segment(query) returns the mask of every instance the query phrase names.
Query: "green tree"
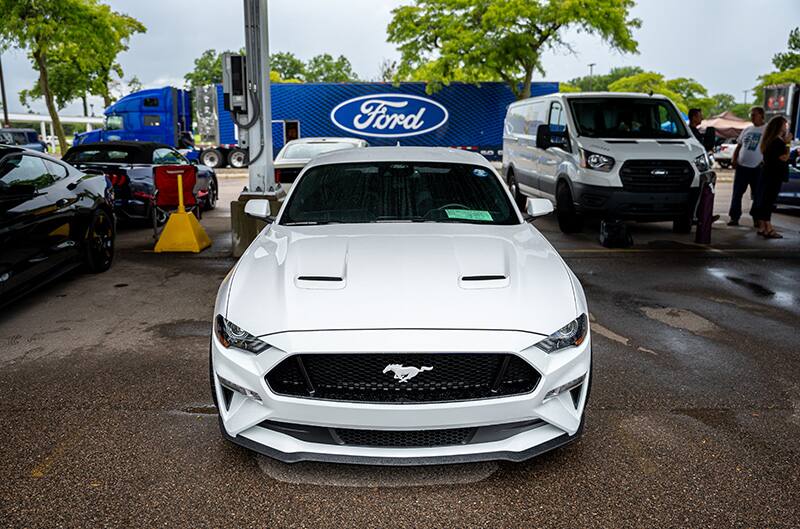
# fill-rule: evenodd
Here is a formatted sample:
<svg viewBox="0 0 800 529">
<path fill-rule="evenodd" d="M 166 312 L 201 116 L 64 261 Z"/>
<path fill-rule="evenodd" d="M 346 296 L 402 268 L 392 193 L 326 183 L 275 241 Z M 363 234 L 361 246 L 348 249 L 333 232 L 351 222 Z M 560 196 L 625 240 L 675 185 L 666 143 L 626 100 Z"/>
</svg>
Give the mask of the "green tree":
<svg viewBox="0 0 800 529">
<path fill-rule="evenodd" d="M 305 76 L 305 64 L 291 52 L 280 52 L 270 55 L 270 64 L 271 70 L 277 72 L 282 80 L 302 80 Z"/>
<path fill-rule="evenodd" d="M 566 93 L 570 93 L 579 92 L 583 91 L 578 86 L 568 83 L 559 83 L 559 92 Z"/>
<path fill-rule="evenodd" d="M 127 82 L 127 93 L 129 94 L 137 92 L 143 90 L 143 85 L 138 76 L 133 75 Z"/>
<path fill-rule="evenodd" d="M 144 27 L 133 18 L 117 13 L 95 0 L 0 0 L 0 48 L 15 47 L 27 50 L 30 59 L 38 74 L 36 85 L 31 89 L 22 91 L 21 100 L 25 103 L 32 97 L 44 98 L 62 153 L 67 147 L 63 126 L 58 116 L 58 108 L 78 97 L 83 97 L 87 92 L 106 96 L 112 71 L 122 74 L 116 61 L 116 56 L 127 48 L 128 39 L 135 32 L 144 31 Z"/>
<path fill-rule="evenodd" d="M 800 68 L 800 28 L 795 28 L 790 33 L 787 45 L 788 51 L 775 54 L 773 57 L 772 62 L 776 69 L 780 72 Z"/>
<path fill-rule="evenodd" d="M 644 72 L 643 69 L 637 66 L 613 67 L 608 74 L 595 75 L 576 78 L 569 81 L 569 85 L 574 85 L 582 91 L 607 91 L 610 84 L 620 79 Z"/>
<path fill-rule="evenodd" d="M 760 82 L 753 88 L 756 98 L 763 96 L 764 90 L 765 87 L 775 85 L 791 83 L 800 83 L 800 67 L 792 69 L 763 75 L 758 78 Z"/>
<path fill-rule="evenodd" d="M 661 94 L 670 98 L 682 112 L 688 112 L 688 106 L 682 95 L 669 88 L 667 81 L 665 81 L 663 75 L 653 72 L 645 72 L 617 80 L 609 85 L 609 91 L 616 92 L 635 92 L 651 94 Z"/>
<path fill-rule="evenodd" d="M 674 79 L 668 80 L 665 83 L 668 89 L 678 94 L 688 103 L 694 100 L 707 97 L 708 93 L 705 87 L 695 80 L 690 78 L 678 78 Z"/>
<path fill-rule="evenodd" d="M 207 49 L 199 57 L 194 60 L 194 69 L 184 76 L 185 81 L 191 88 L 195 88 L 223 82 L 222 81 L 222 54 L 212 49 Z"/>
<path fill-rule="evenodd" d="M 393 9 L 393 18 L 388 27 L 388 40 L 398 45 L 401 56 L 399 76 L 407 76 L 424 64 L 430 63 L 429 70 L 437 78 L 429 80 L 447 83 L 457 74 L 468 79 L 495 78 L 505 81 L 518 98 L 529 97 L 534 71 L 543 73 L 542 54 L 551 49 L 570 48 L 563 38 L 567 28 L 575 28 L 600 37 L 614 49 L 625 52 L 636 52 L 638 46 L 632 35 L 632 30 L 640 26 L 640 20 L 629 16 L 634 0 L 605 0 L 601 2 L 581 0 L 414 0 L 414 4 Z"/>
<path fill-rule="evenodd" d="M 345 82 L 358 80 L 358 77 L 353 70 L 350 61 L 345 57 L 341 55 L 336 59 L 329 54 L 322 54 L 314 57 L 306 63 L 304 80 L 307 82 Z"/>
</svg>

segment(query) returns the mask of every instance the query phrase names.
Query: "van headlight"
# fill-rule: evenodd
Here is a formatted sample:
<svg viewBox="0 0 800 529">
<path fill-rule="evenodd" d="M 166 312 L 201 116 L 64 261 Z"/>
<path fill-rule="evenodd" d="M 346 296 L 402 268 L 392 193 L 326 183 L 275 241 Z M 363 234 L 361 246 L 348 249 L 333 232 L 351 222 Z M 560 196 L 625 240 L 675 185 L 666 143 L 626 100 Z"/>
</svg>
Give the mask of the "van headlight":
<svg viewBox="0 0 800 529">
<path fill-rule="evenodd" d="M 566 348 L 581 345 L 586 338 L 588 331 L 587 317 L 584 313 L 577 318 L 535 345 L 547 353 L 553 353 Z"/>
<path fill-rule="evenodd" d="M 707 153 L 703 153 L 703 154 L 695 158 L 694 163 L 698 171 L 701 173 L 708 171 L 710 169 L 710 165 Z"/>
<path fill-rule="evenodd" d="M 611 157 L 582 149 L 580 150 L 581 156 L 581 167 L 587 168 L 603 172 L 610 172 L 616 161 Z"/>
<path fill-rule="evenodd" d="M 233 347 L 257 354 L 270 347 L 269 344 L 263 341 L 224 318 L 222 315 L 218 315 L 215 320 L 215 333 L 220 342 L 227 348 Z"/>
</svg>

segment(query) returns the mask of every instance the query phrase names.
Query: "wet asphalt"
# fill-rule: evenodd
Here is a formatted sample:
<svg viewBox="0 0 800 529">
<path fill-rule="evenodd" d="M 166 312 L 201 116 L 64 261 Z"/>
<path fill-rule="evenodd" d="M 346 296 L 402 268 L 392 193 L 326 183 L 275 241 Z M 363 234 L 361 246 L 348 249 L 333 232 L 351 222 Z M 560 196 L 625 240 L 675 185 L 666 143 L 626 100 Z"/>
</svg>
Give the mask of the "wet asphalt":
<svg viewBox="0 0 800 529">
<path fill-rule="evenodd" d="M 520 465 L 502 462 L 438 467 L 404 468 L 278 463 L 223 441 L 210 405 L 207 362 L 213 303 L 219 283 L 233 264 L 225 206 L 202 220 L 216 243 L 200 256 L 153 254 L 147 229 L 122 229 L 113 270 L 97 276 L 73 274 L 0 311 L 0 526 L 7 527 L 634 527 L 800 527 L 800 266 L 800 216 L 780 215 L 775 219 L 786 240 L 760 241 L 748 227 L 729 228 L 718 222 L 711 249 L 694 245 L 690 236 L 673 235 L 666 224 L 633 227 L 636 246 L 625 251 L 600 248 L 593 226 L 578 236 L 562 236 L 551 218 L 535 221 L 583 282 L 589 302 L 594 336 L 594 380 L 584 436 L 578 442 Z M 231 197 L 244 182 L 225 179 L 223 189 Z M 726 187 L 718 189 L 718 207 L 724 210 Z"/>
</svg>

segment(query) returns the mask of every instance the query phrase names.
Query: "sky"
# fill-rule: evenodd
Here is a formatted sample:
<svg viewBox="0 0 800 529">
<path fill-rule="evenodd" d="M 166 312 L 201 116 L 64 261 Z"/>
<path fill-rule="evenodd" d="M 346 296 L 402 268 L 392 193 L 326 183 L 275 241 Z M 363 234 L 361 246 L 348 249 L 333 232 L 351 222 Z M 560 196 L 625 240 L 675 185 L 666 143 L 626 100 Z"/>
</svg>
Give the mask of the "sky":
<svg viewBox="0 0 800 529">
<path fill-rule="evenodd" d="M 631 13 L 642 20 L 642 27 L 633 33 L 639 44 L 639 54 L 623 55 L 611 50 L 597 37 L 571 30 L 565 34 L 575 53 L 563 51 L 549 52 L 544 59 L 546 75 L 534 80 L 565 81 L 588 73 L 588 64 L 595 63 L 594 72 L 604 73 L 614 66 L 635 65 L 664 74 L 667 78 L 692 77 L 707 87 L 710 93 L 731 93 L 740 103 L 759 75 L 772 71 L 771 56 L 785 49 L 789 31 L 800 23 L 800 0 L 639 0 Z M 194 59 L 207 49 L 237 50 L 243 47 L 243 2 L 239 0 L 106 0 L 115 10 L 137 17 L 149 30 L 132 38 L 129 51 L 118 57 L 127 79 L 135 75 L 148 87 L 183 86 L 183 75 L 192 69 Z M 270 51 L 289 51 L 305 60 L 319 53 L 348 56 L 360 78 L 376 79 L 382 60 L 399 58 L 394 45 L 386 42 L 386 30 L 393 9 L 411 0 L 270 0 Z M 12 49 L 2 55 L 10 111 L 25 112 L 19 100 L 18 91 L 33 86 L 37 76 L 24 52 Z M 80 115 L 82 106 L 77 102 L 62 110 L 63 115 Z M 102 100 L 92 98 L 96 115 L 102 114 Z M 44 102 L 36 101 L 30 107 L 36 112 L 45 112 Z M 749 91 L 746 102 L 752 102 L 753 94 Z"/>
</svg>

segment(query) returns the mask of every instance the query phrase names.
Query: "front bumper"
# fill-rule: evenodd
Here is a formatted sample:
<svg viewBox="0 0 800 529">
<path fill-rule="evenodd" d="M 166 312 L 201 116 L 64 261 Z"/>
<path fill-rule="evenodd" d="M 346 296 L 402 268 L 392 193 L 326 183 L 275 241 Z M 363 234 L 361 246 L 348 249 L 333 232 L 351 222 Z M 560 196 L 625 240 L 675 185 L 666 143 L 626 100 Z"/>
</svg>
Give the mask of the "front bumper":
<svg viewBox="0 0 800 529">
<path fill-rule="evenodd" d="M 219 409 L 221 430 L 227 439 L 262 454 L 287 462 L 310 460 L 348 463 L 408 465 L 449 463 L 500 459 L 521 461 L 575 440 L 581 433 L 590 380 L 591 354 L 590 336 L 581 346 L 549 355 L 531 345 L 541 338 L 528 333 L 509 331 L 384 330 L 380 331 L 346 331 L 285 333 L 268 337 L 273 347 L 259 355 L 222 347 L 214 335 L 211 347 L 213 389 Z M 334 354 L 338 351 L 371 353 L 377 350 L 438 352 L 512 352 L 533 366 L 543 376 L 535 389 L 527 394 L 477 400 L 412 404 L 392 404 L 336 401 L 282 396 L 272 392 L 265 380 L 265 375 L 289 355 L 296 353 Z M 403 447 L 345 444 L 336 435 L 337 429 L 368 431 L 412 432 L 451 429 L 474 429 L 470 442 L 448 445 Z M 576 401 L 569 391 L 544 401 L 546 392 L 577 378 L 583 378 Z M 219 377 L 258 394 L 259 400 L 222 388 Z M 326 440 L 326 431 L 331 431 L 334 441 Z M 393 353 L 386 353 L 388 364 Z"/>
<path fill-rule="evenodd" d="M 585 215 L 619 219 L 625 220 L 656 221 L 673 220 L 678 217 L 686 216 L 693 211 L 699 195 L 699 187 L 694 187 L 682 192 L 638 192 L 626 191 L 619 187 L 610 187 L 573 183 L 573 197 L 577 211 Z"/>
</svg>

